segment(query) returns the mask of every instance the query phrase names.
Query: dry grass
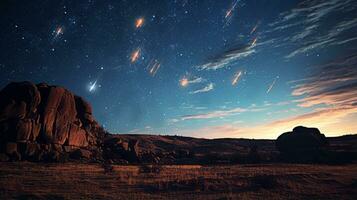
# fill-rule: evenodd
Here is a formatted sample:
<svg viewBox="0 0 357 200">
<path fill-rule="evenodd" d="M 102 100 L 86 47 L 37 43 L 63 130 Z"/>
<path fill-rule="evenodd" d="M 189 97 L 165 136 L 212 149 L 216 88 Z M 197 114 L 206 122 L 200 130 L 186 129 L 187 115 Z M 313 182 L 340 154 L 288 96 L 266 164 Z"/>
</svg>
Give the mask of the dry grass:
<svg viewBox="0 0 357 200">
<path fill-rule="evenodd" d="M 318 165 L 289 165 L 285 164 L 255 165 L 211 166 L 187 165 L 155 166 L 144 166 L 144 171 L 142 166 L 114 166 L 110 172 L 106 172 L 100 164 L 79 164 L 75 163 L 57 164 L 40 164 L 21 162 L 23 163 L 0 163 L 0 199 L 357 199 L 357 165 L 334 166 Z"/>
</svg>

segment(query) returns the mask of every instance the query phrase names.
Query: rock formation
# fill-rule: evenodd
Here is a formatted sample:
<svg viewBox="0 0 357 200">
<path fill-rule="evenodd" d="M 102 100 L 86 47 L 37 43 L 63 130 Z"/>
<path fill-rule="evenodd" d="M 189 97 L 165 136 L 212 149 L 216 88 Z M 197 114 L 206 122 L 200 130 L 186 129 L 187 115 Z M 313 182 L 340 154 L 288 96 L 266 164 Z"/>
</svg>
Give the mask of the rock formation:
<svg viewBox="0 0 357 200">
<path fill-rule="evenodd" d="M 321 134 L 317 128 L 310 128 L 299 126 L 294 128 L 292 132 L 287 132 L 282 134 L 277 138 L 276 143 L 276 147 L 281 153 L 284 158 L 290 160 L 298 162 L 301 161 L 315 161 L 321 157 L 321 153 L 327 145 L 327 140 L 324 134 Z"/>
<path fill-rule="evenodd" d="M 39 161 L 46 160 L 52 160 L 57 161 L 62 159 L 79 149 L 85 149 L 93 153 L 100 150 L 101 141 L 104 136 L 105 132 L 94 119 L 91 107 L 86 101 L 67 90 L 61 87 L 55 86 L 50 86 L 44 83 L 36 85 L 30 82 L 16 82 L 8 85 L 0 91 L 0 140 L 2 157 L 6 160 L 6 156 L 11 160 L 35 160 Z M 86 157 L 90 157 L 87 152 Z"/>
</svg>

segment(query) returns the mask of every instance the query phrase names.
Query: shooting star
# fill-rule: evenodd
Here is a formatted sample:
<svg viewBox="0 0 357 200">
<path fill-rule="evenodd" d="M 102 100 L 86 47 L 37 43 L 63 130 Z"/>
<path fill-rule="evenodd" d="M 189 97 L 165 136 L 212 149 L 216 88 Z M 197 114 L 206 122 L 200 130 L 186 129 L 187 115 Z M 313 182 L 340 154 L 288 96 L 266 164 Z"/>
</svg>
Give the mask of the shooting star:
<svg viewBox="0 0 357 200">
<path fill-rule="evenodd" d="M 270 92 L 273 88 L 276 82 L 279 77 L 280 76 L 277 76 L 270 85 L 266 92 L 267 94 L 270 93 Z"/>
<path fill-rule="evenodd" d="M 225 17 L 226 21 L 225 26 L 229 24 L 232 18 L 233 14 L 234 11 L 237 5 L 240 1 L 241 0 L 235 0 L 231 6 L 226 12 Z"/>
<path fill-rule="evenodd" d="M 161 66 L 161 64 L 156 60 L 152 60 L 149 64 L 147 68 L 150 68 L 149 73 L 154 77 Z"/>
<path fill-rule="evenodd" d="M 57 27 L 55 31 L 55 35 L 56 37 L 64 33 L 64 28 L 62 26 L 58 26 L 60 27 Z"/>
<path fill-rule="evenodd" d="M 97 80 L 95 80 L 94 83 L 90 83 L 89 88 L 88 87 L 89 92 L 94 92 L 97 87 Z"/>
<path fill-rule="evenodd" d="M 253 28 L 250 33 L 251 34 L 252 34 L 256 31 L 259 26 L 259 21 Z"/>
<path fill-rule="evenodd" d="M 256 38 L 252 41 L 251 46 L 252 47 L 254 47 L 256 45 L 258 38 Z"/>
<path fill-rule="evenodd" d="M 57 39 L 59 37 L 64 34 L 64 27 L 62 26 L 58 26 L 55 30 L 54 29 L 52 33 L 53 37 L 53 41 Z"/>
<path fill-rule="evenodd" d="M 135 27 L 136 29 L 141 28 L 144 24 L 144 20 L 145 22 L 144 18 L 141 17 L 141 18 L 136 19 L 135 23 Z"/>
<path fill-rule="evenodd" d="M 243 74 L 244 73 L 240 70 L 238 71 L 234 74 L 234 76 L 232 82 L 232 86 L 234 86 L 238 83 L 241 78 Z"/>
<path fill-rule="evenodd" d="M 132 53 L 130 58 L 131 62 L 132 63 L 136 62 L 138 59 L 139 58 L 141 49 L 139 48 Z"/>
<path fill-rule="evenodd" d="M 180 79 L 180 85 L 183 87 L 187 87 L 189 84 L 189 80 L 188 79 L 184 77 L 185 78 Z"/>
</svg>

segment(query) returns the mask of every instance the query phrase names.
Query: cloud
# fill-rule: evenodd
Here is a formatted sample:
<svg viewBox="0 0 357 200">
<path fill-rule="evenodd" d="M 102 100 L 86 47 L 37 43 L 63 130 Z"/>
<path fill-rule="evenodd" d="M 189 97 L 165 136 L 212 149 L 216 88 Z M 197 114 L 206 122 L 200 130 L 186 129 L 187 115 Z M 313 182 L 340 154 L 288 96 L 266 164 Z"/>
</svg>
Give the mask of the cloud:
<svg viewBox="0 0 357 200">
<path fill-rule="evenodd" d="M 339 107 L 353 106 L 353 103 L 357 102 L 357 53 L 348 57 L 343 58 L 337 61 L 334 61 L 325 65 L 315 68 L 315 72 L 309 77 L 303 80 L 303 82 L 297 84 L 292 92 L 292 95 L 298 97 L 302 97 L 296 101 L 302 107 L 310 107 L 316 105 L 321 105 Z"/>
<path fill-rule="evenodd" d="M 244 46 L 232 48 L 215 57 L 204 64 L 196 67 L 199 70 L 215 70 L 223 68 L 229 65 L 238 60 L 249 56 L 256 52 L 254 48 L 255 45 L 246 45 Z"/>
<path fill-rule="evenodd" d="M 345 43 L 357 40 L 357 37 L 353 34 L 349 34 L 357 31 L 357 18 L 353 17 L 357 11 L 357 7 L 352 0 L 305 0 L 292 10 L 281 14 L 280 19 L 270 24 L 271 30 L 267 31 L 267 33 L 272 33 L 275 35 L 282 35 L 276 38 L 275 47 L 287 46 L 291 45 L 294 49 L 284 57 L 288 59 L 307 52 L 332 46 L 345 44 Z M 336 22 L 336 18 L 340 19 Z"/>
<path fill-rule="evenodd" d="M 236 115 L 245 112 L 258 112 L 264 110 L 265 108 L 250 107 L 246 108 L 241 108 L 240 107 L 236 108 L 223 110 L 217 110 L 205 113 L 198 114 L 188 115 L 181 116 L 180 120 L 185 120 L 202 119 L 206 119 L 221 118 Z"/>
<path fill-rule="evenodd" d="M 314 111 L 304 114 L 270 122 L 254 125 L 243 123 L 236 125 L 232 123 L 218 126 L 208 126 L 196 129 L 182 131 L 182 135 L 187 135 L 204 138 L 243 138 L 276 139 L 281 134 L 285 132 L 290 131 L 295 127 L 301 125 L 309 127 L 317 127 L 328 136 L 334 136 L 344 134 L 356 133 L 357 129 L 357 124 L 353 122 L 357 119 L 356 111 L 357 113 L 357 107 L 352 108 L 339 109 L 329 108 Z M 349 116 L 354 115 L 352 118 Z"/>
<path fill-rule="evenodd" d="M 296 126 L 302 125 L 312 127 L 317 127 L 328 136 L 333 136 L 345 134 L 357 133 L 357 95 L 357 53 L 343 58 L 332 61 L 326 64 L 314 67 L 310 77 L 300 80 L 294 81 L 295 86 L 293 87 L 292 96 L 298 99 L 294 101 L 298 103 L 297 107 L 291 107 L 299 114 L 291 115 L 285 118 L 270 121 L 256 124 L 246 124 L 242 123 L 237 126 L 233 124 L 226 124 L 219 126 L 214 126 L 204 127 L 193 130 L 187 130 L 183 131 L 183 135 L 192 135 L 198 137 L 212 138 L 231 137 L 258 138 L 269 138 L 274 139 L 284 132 L 290 131 Z M 248 111 L 248 109 L 232 109 L 234 110 L 218 111 L 199 115 L 185 116 L 188 119 L 204 119 L 216 117 L 232 115 Z M 277 107 L 289 104 L 289 102 L 276 103 Z M 310 108 L 310 112 L 302 112 L 301 108 Z M 272 104 L 266 104 L 267 106 Z"/>
<path fill-rule="evenodd" d="M 240 108 L 233 108 L 235 109 L 227 110 L 220 110 L 206 113 L 191 115 L 186 115 L 181 117 L 181 120 L 185 120 L 200 119 L 206 119 L 217 118 L 229 116 L 235 115 L 240 113 L 248 111 L 246 110 L 248 109 Z"/>
<path fill-rule="evenodd" d="M 208 92 L 214 89 L 214 84 L 212 83 L 210 83 L 203 88 L 190 92 L 190 94 L 192 94 L 203 93 Z"/>
<path fill-rule="evenodd" d="M 197 77 L 191 80 L 188 80 L 188 82 L 189 84 L 200 83 L 207 81 L 206 80 L 200 77 Z"/>
</svg>

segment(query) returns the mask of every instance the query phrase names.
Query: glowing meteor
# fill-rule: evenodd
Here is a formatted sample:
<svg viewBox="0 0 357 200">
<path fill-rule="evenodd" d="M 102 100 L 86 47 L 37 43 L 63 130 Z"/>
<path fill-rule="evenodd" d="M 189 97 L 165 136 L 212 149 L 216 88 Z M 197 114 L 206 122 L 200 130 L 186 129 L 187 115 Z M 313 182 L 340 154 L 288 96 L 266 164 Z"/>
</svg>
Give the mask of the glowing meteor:
<svg viewBox="0 0 357 200">
<path fill-rule="evenodd" d="M 227 18 L 231 16 L 232 15 L 232 11 L 233 11 L 231 7 L 226 13 L 225 18 Z"/>
<path fill-rule="evenodd" d="M 257 23 L 253 28 L 250 33 L 251 34 L 253 34 L 257 29 L 259 25 L 259 23 Z"/>
<path fill-rule="evenodd" d="M 58 26 L 60 27 L 57 27 L 55 31 L 55 35 L 56 37 L 62 34 L 63 34 L 64 30 L 62 26 Z"/>
<path fill-rule="evenodd" d="M 266 92 L 267 94 L 270 93 L 270 92 L 273 88 L 276 82 L 279 77 L 277 76 L 274 80 L 270 85 Z"/>
<path fill-rule="evenodd" d="M 135 25 L 135 26 L 137 29 L 143 26 L 144 22 L 144 18 L 138 18 L 137 20 L 136 18 Z"/>
<path fill-rule="evenodd" d="M 226 17 L 226 19 L 231 17 L 233 13 L 233 12 L 240 0 L 236 0 L 232 5 L 226 12 L 225 19 Z"/>
<path fill-rule="evenodd" d="M 96 90 L 97 80 L 92 84 L 90 84 L 89 88 L 89 92 L 94 92 L 95 88 Z"/>
<path fill-rule="evenodd" d="M 232 85 L 234 86 L 238 83 L 240 79 L 243 74 L 244 73 L 240 70 L 241 71 L 236 72 L 234 76 L 232 81 Z"/>
<path fill-rule="evenodd" d="M 138 49 L 132 53 L 130 58 L 131 62 L 132 63 L 136 62 L 138 59 L 140 55 L 140 50 L 141 52 L 140 48 Z"/>
<path fill-rule="evenodd" d="M 64 34 L 64 27 L 62 26 L 58 26 L 57 28 L 53 30 L 52 34 L 53 38 L 51 39 L 55 40 L 60 37 L 60 36 Z"/>
<path fill-rule="evenodd" d="M 188 79 L 184 77 L 184 79 L 183 77 L 180 81 L 180 85 L 183 87 L 187 87 L 189 84 L 189 80 Z"/>
<path fill-rule="evenodd" d="M 153 76 L 155 76 L 161 65 L 157 60 L 153 61 L 149 63 L 149 69 L 150 67 L 149 73 Z"/>
<path fill-rule="evenodd" d="M 251 46 L 252 47 L 254 47 L 256 45 L 258 38 L 256 38 L 252 41 Z"/>
</svg>

